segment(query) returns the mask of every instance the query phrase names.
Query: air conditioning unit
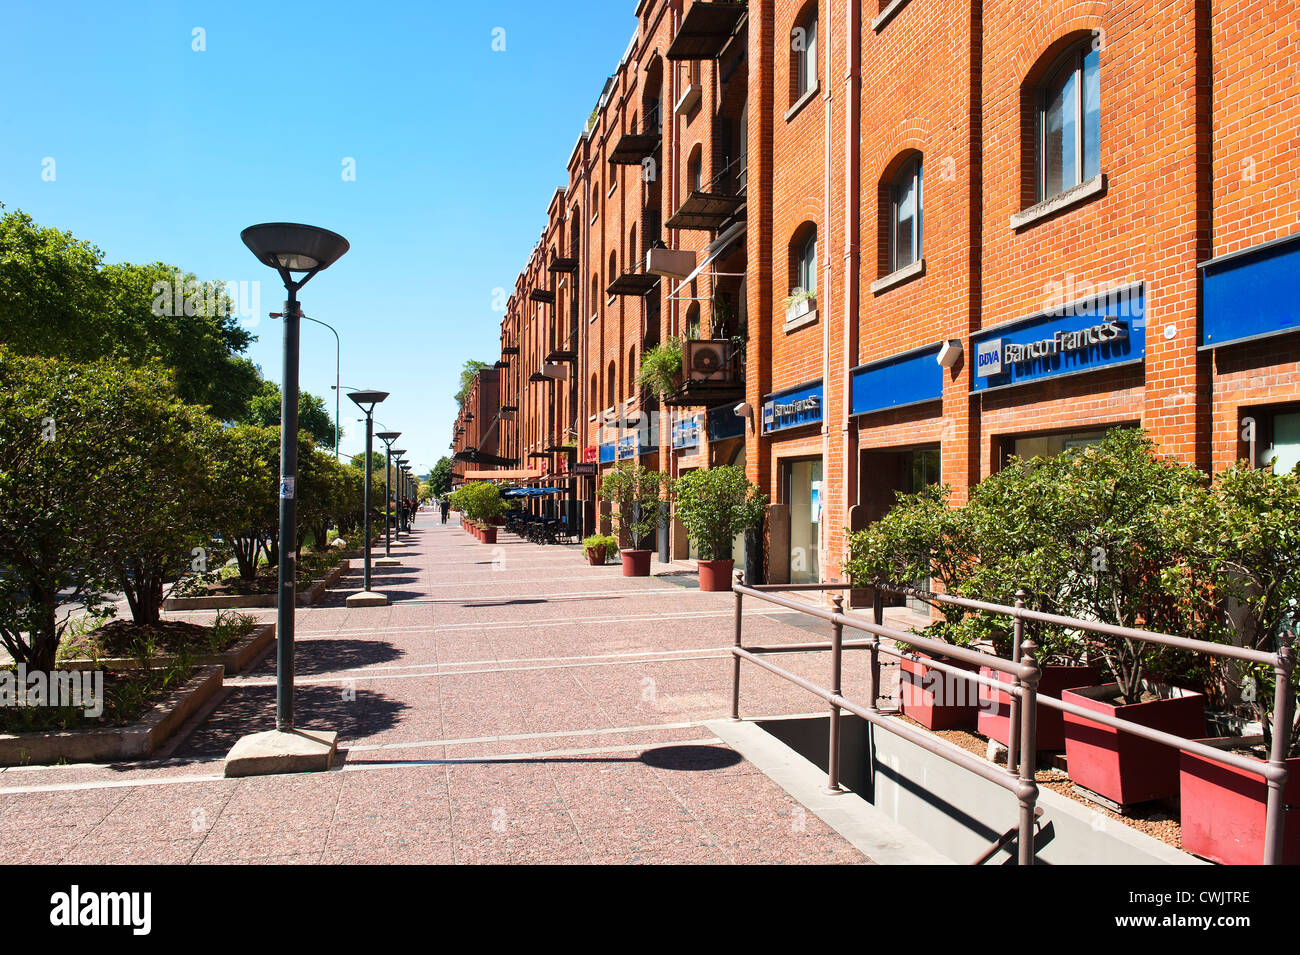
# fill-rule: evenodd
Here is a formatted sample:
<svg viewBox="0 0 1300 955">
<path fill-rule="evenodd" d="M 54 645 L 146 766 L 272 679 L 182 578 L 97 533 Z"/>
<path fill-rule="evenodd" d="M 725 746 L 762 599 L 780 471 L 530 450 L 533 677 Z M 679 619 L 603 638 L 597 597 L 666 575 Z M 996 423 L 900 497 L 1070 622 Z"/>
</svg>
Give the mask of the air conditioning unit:
<svg viewBox="0 0 1300 955">
<path fill-rule="evenodd" d="M 694 381 L 725 381 L 730 377 L 730 371 L 727 353 L 729 342 L 722 340 L 689 340 L 684 343 L 683 363 L 686 377 Z"/>
</svg>

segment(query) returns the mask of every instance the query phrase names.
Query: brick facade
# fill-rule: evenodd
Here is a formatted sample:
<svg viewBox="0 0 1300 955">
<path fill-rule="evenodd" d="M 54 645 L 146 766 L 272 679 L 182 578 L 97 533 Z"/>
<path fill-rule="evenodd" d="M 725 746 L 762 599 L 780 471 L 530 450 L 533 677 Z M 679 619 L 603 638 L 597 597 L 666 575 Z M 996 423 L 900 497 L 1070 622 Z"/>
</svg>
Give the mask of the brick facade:
<svg viewBox="0 0 1300 955">
<path fill-rule="evenodd" d="M 569 158 L 567 185 L 552 198 L 547 227 L 521 275 L 502 324 L 502 345 L 520 348 L 503 374 L 502 402 L 520 407 L 499 441 L 507 457 L 572 443 L 576 450 L 542 459 L 550 480 L 591 502 L 596 481 L 556 475 L 642 423 L 641 461 L 674 473 L 735 461 L 773 498 L 772 523 L 793 521 L 787 462 L 814 459 L 821 467 L 820 577 L 836 580 L 850 529 L 872 521 L 910 479 L 905 464 L 921 454 L 962 501 L 971 485 L 998 468 L 1014 439 L 1141 424 L 1167 453 L 1216 471 L 1248 453 L 1243 423 L 1300 401 L 1300 335 L 1284 329 L 1263 340 L 1211 345 L 1202 334 L 1205 264 L 1300 235 L 1300 97 L 1295 96 L 1300 24 L 1293 4 L 1246 0 L 1212 8 L 1205 0 L 976 3 L 965 0 L 857 4 L 840 0 L 750 0 L 739 17 L 703 0 L 642 0 L 633 37 Z M 984 390 L 973 361 L 979 344 L 1027 326 L 1046 329 L 1076 310 L 1093 315 L 1115 289 L 1140 298 L 1143 308 L 1125 325 L 1135 360 L 1110 367 L 1081 369 Z M 640 356 L 669 337 L 696 333 L 703 338 L 744 337 L 743 393 L 708 405 L 724 412 L 744 397 L 753 423 L 674 451 L 670 426 L 708 409 L 655 400 L 636 384 Z M 1095 160 L 1061 196 L 1039 190 L 1043 89 L 1075 68 L 1080 97 L 1095 61 L 1100 112 L 1095 148 L 1085 121 L 1076 143 Z M 853 380 L 945 342 L 959 343 L 962 357 L 933 377 L 923 361 L 924 400 L 854 407 Z M 611 294 L 611 282 L 643 270 L 652 245 L 691 252 L 699 266 L 720 234 L 741 222 L 744 236 L 687 282 L 664 275 L 643 294 Z M 764 434 L 763 404 L 787 390 L 821 383 L 820 421 Z M 921 206 L 918 262 L 896 269 L 905 243 L 892 230 L 893 204 L 918 163 Z M 741 200 L 709 229 L 674 227 L 702 189 Z M 815 306 L 787 312 L 786 300 L 801 282 L 800 255 L 816 234 Z M 658 102 L 657 144 L 641 165 L 611 163 L 639 133 Z M 528 383 L 558 343 L 573 343 L 576 356 L 563 379 Z M 767 570 L 778 581 L 789 571 L 789 555 L 767 553 Z M 728 25 L 712 45 L 699 31 L 719 17 Z M 576 273 L 548 273 L 555 257 L 574 260 Z M 769 530 L 769 546 L 786 546 L 789 526 Z M 554 292 L 555 304 L 529 301 L 538 285 Z M 815 20 L 815 64 L 804 52 Z"/>
</svg>

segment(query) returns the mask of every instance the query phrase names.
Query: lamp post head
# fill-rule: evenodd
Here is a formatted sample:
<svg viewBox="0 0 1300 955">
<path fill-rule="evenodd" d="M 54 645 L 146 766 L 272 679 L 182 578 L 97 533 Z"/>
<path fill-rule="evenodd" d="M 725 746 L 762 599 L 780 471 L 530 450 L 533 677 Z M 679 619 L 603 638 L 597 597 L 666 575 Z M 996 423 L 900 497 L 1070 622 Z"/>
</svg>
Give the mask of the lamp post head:
<svg viewBox="0 0 1300 955">
<path fill-rule="evenodd" d="M 349 392 L 349 398 L 361 408 L 368 418 L 372 413 L 374 405 L 380 403 L 387 398 L 389 393 L 380 391 L 366 390 Z"/>
<path fill-rule="evenodd" d="M 242 241 L 262 263 L 279 271 L 288 289 L 302 285 L 315 273 L 328 267 L 349 250 L 349 243 L 341 236 L 329 230 L 302 224 L 277 222 L 252 225 L 241 232 Z M 305 273 L 300 280 L 294 281 L 292 273 Z"/>
<path fill-rule="evenodd" d="M 388 444 L 400 437 L 401 432 L 392 431 L 376 432 L 376 437 Z"/>
</svg>

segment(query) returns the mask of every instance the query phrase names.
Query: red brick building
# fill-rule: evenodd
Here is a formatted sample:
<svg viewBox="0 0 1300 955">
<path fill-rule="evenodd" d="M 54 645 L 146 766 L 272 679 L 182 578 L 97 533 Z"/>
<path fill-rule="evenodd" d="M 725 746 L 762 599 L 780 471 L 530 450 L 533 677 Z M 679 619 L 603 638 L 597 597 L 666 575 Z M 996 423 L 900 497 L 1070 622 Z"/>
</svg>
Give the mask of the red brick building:
<svg viewBox="0 0 1300 955">
<path fill-rule="evenodd" d="M 1167 452 L 1214 471 L 1243 456 L 1288 467 L 1300 459 L 1300 319 L 1295 291 L 1300 270 L 1300 96 L 1296 96 L 1300 27 L 1295 4 L 1030 1 L 1026 4 L 820 0 L 642 0 L 633 37 L 570 156 L 568 185 L 552 199 L 546 231 L 520 279 L 502 327 L 505 399 L 520 409 L 502 443 L 541 479 L 567 487 L 587 530 L 597 521 L 592 471 L 629 456 L 670 472 L 737 463 L 772 497 L 761 562 L 770 581 L 837 579 L 849 529 L 868 525 L 902 492 L 937 481 L 952 485 L 957 500 L 1013 454 L 1047 454 L 1097 439 L 1111 426 L 1141 424 Z M 682 379 L 660 397 L 638 383 L 641 358 L 673 339 L 685 339 Z M 671 535 L 673 557 L 690 555 L 680 532 Z"/>
</svg>

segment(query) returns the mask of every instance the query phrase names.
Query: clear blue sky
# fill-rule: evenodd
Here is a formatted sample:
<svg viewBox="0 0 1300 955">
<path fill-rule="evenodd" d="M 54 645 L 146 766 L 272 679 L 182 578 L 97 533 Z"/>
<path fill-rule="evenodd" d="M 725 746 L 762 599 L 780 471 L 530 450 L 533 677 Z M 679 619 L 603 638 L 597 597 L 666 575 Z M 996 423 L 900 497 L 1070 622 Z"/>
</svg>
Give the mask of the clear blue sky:
<svg viewBox="0 0 1300 955">
<path fill-rule="evenodd" d="M 399 443 L 421 472 L 447 453 L 458 369 L 467 358 L 497 359 L 501 314 L 492 310 L 494 288 L 510 288 L 542 230 L 549 196 L 567 180 L 566 161 L 608 75 L 613 72 L 636 27 L 633 0 L 360 3 L 227 0 L 218 3 L 3 0 L 0 18 L 0 202 L 99 245 L 109 261 L 167 261 L 206 279 L 262 281 L 261 312 L 279 311 L 284 291 L 273 273 L 258 264 L 238 239 L 242 227 L 261 221 L 300 221 L 335 230 L 351 241 L 351 251 L 302 290 L 304 312 L 333 325 L 341 335 L 343 385 L 391 391 L 376 416 L 405 435 Z M 301 385 L 332 403 L 336 346 L 328 330 L 304 322 Z M 268 377 L 280 381 L 280 324 L 262 317 L 250 355 Z M 356 451 L 364 435 L 343 399 L 344 450 Z M 203 28 L 206 51 L 194 52 L 194 28 Z M 355 159 L 355 181 L 343 181 L 343 162 Z M 504 29 L 505 52 L 492 50 L 495 29 Z M 46 157 L 54 159 L 54 181 L 41 178 Z"/>
</svg>

